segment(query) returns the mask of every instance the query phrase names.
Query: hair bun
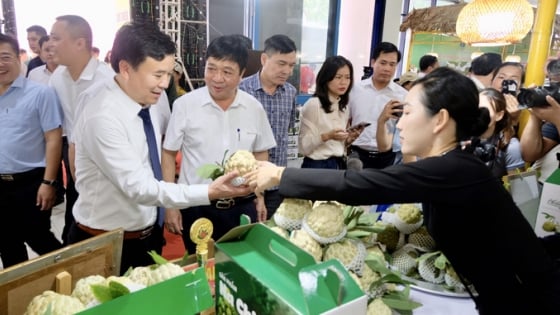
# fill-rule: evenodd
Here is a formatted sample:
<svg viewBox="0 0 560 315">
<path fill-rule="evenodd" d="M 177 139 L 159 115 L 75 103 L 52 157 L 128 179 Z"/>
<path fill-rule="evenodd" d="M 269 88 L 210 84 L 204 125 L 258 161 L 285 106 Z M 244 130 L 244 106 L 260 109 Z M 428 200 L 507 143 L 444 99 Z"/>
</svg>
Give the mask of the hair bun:
<svg viewBox="0 0 560 315">
<path fill-rule="evenodd" d="M 477 113 L 476 119 L 473 122 L 471 129 L 472 136 L 477 137 L 479 136 L 487 130 L 490 120 L 490 115 L 489 110 L 485 107 L 479 107 Z"/>
</svg>

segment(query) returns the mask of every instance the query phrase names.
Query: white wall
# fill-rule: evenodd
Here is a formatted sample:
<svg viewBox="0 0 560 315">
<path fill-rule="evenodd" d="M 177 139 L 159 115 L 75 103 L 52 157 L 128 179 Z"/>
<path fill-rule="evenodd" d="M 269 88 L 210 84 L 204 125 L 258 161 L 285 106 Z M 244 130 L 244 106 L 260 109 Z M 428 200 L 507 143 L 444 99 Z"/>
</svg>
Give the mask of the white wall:
<svg viewBox="0 0 560 315">
<path fill-rule="evenodd" d="M 363 66 L 369 66 L 370 62 L 369 58 L 371 46 L 374 5 L 376 0 L 342 0 L 341 5 L 338 44 L 337 54 L 345 57 L 352 62 L 354 70 L 354 80 L 359 81 L 363 73 Z"/>
<path fill-rule="evenodd" d="M 369 58 L 371 47 L 374 9 L 375 0 L 341 0 L 341 6 L 338 45 L 338 55 L 342 55 L 352 62 L 354 69 L 354 80 L 360 80 L 363 73 L 363 66 L 369 66 L 370 62 Z M 401 17 L 403 0 L 387 0 L 386 5 L 382 40 L 393 43 L 398 47 L 399 43 Z M 403 58 L 406 53 L 402 50 Z M 404 57 L 401 62 L 406 61 Z"/>
<path fill-rule="evenodd" d="M 399 29 L 401 22 L 401 14 L 403 11 L 402 7 L 403 5 L 403 0 L 387 0 L 386 3 L 384 23 L 383 32 L 383 41 L 395 44 L 398 48 L 399 44 L 399 36 L 400 32 Z"/>
</svg>

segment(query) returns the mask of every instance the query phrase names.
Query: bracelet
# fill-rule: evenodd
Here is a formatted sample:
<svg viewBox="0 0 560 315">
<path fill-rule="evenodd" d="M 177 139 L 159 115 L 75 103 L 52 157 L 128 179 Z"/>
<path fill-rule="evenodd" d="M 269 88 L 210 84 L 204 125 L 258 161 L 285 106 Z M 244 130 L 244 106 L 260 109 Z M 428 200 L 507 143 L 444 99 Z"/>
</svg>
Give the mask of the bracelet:
<svg viewBox="0 0 560 315">
<path fill-rule="evenodd" d="M 57 183 L 57 181 L 55 180 L 48 180 L 44 179 L 40 182 L 43 184 L 45 184 L 51 186 L 56 187 Z"/>
</svg>

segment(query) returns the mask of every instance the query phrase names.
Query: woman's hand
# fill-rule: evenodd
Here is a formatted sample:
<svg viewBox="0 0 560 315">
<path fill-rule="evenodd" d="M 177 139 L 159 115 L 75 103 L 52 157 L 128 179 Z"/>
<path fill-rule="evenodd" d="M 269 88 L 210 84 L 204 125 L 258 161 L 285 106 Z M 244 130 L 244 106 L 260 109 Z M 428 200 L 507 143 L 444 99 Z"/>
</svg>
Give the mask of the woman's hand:
<svg viewBox="0 0 560 315">
<path fill-rule="evenodd" d="M 383 124 L 389 120 L 390 119 L 395 119 L 399 118 L 402 114 L 403 109 L 403 105 L 402 102 L 393 99 L 387 102 L 384 107 L 383 110 L 378 118 L 378 124 Z"/>
<path fill-rule="evenodd" d="M 518 123 L 519 117 L 521 113 L 521 109 L 519 107 L 519 103 L 516 96 L 515 96 L 511 94 L 504 94 L 504 97 L 506 101 L 506 109 L 508 113 L 509 113 L 512 119 L 512 123 L 513 125 L 517 125 Z"/>
<path fill-rule="evenodd" d="M 281 175 L 285 168 L 283 167 L 279 167 L 272 163 L 264 161 L 259 161 L 257 170 L 251 172 L 245 175 L 246 183 L 250 187 L 254 190 L 257 196 L 262 195 L 265 190 L 280 184 Z"/>
<path fill-rule="evenodd" d="M 349 134 L 346 130 L 342 129 L 333 129 L 327 133 L 322 134 L 321 137 L 322 141 L 325 142 L 329 140 L 341 141 L 345 141 L 348 138 Z"/>
</svg>

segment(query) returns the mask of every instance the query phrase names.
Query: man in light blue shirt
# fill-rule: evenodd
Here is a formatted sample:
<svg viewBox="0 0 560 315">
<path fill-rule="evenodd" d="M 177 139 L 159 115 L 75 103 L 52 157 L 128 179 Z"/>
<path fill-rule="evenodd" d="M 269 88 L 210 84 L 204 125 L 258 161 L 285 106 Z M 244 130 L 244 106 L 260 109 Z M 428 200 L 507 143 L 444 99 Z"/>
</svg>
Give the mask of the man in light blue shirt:
<svg viewBox="0 0 560 315">
<path fill-rule="evenodd" d="M 50 222 L 51 210 L 56 198 L 56 177 L 60 161 L 62 138 L 62 124 L 63 114 L 55 92 L 49 87 L 28 80 L 20 75 L 19 46 L 16 40 L 0 33 L 0 135 L 0 211 L 2 215 L 0 221 L 0 255 L 4 268 L 28 260 L 25 242 L 39 255 L 61 248 L 61 244 L 50 230 Z"/>
</svg>

